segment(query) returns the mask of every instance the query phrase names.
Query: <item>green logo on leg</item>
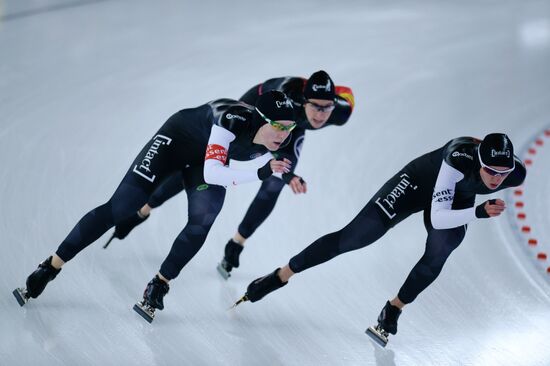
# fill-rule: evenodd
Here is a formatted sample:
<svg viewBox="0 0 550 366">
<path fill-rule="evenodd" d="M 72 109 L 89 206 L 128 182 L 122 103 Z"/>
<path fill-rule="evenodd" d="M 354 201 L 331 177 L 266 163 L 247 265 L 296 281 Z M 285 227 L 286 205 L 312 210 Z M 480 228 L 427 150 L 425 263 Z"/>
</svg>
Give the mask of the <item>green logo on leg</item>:
<svg viewBox="0 0 550 366">
<path fill-rule="evenodd" d="M 199 185 L 196 189 L 198 191 L 202 191 L 208 189 L 209 185 L 207 184 L 203 184 Z"/>
</svg>

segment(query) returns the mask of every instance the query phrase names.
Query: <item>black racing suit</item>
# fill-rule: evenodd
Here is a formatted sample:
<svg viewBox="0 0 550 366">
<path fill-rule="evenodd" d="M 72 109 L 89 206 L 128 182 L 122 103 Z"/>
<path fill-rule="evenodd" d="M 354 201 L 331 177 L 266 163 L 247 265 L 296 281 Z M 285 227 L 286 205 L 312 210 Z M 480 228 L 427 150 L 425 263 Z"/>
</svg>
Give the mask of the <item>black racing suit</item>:
<svg viewBox="0 0 550 366">
<path fill-rule="evenodd" d="M 297 273 L 327 261 L 340 254 L 367 246 L 379 239 L 391 228 L 412 214 L 424 210 L 424 223 L 428 234 L 425 252 L 410 273 L 397 295 L 403 303 L 410 303 L 428 286 L 436 279 L 449 255 L 462 242 L 468 225 L 445 229 L 433 229 L 430 217 L 431 202 L 436 180 L 443 161 L 463 174 L 464 178 L 456 184 L 452 208 L 454 210 L 474 207 L 476 194 L 489 194 L 503 189 L 521 185 L 526 175 L 525 167 L 519 159 L 515 157 L 516 166 L 497 189 L 492 190 L 485 186 L 480 177 L 480 164 L 477 153 L 480 141 L 470 137 L 461 137 L 452 140 L 440 148 L 417 158 L 409 163 L 388 181 L 382 187 L 351 222 L 339 231 L 328 234 L 318 239 L 289 261 L 290 268 Z"/>
<path fill-rule="evenodd" d="M 300 155 L 301 150 L 305 137 L 305 130 L 314 130 L 305 116 L 303 90 L 307 80 L 299 77 L 281 77 L 267 80 L 263 83 L 253 87 L 239 99 L 253 106 L 262 93 L 271 90 L 278 90 L 284 92 L 293 102 L 296 113 L 297 128 L 293 130 L 290 141 L 285 147 L 278 150 L 274 155 L 278 158 L 288 158 L 292 163 L 292 171 L 283 175 L 283 180 L 273 176 L 263 181 L 261 186 L 238 228 L 239 234 L 245 238 L 249 238 L 271 213 L 283 188 L 285 183 L 289 183 L 293 177 Z M 334 125 L 340 126 L 346 123 L 350 117 L 354 106 L 353 95 L 351 89 L 345 87 L 337 86 L 335 90 L 337 94 L 336 107 L 323 127 Z"/>
<path fill-rule="evenodd" d="M 267 149 L 262 145 L 254 144 L 253 139 L 261 123 L 253 118 L 253 108 L 241 102 L 229 99 L 218 99 L 198 107 L 181 110 L 170 117 L 137 156 L 111 198 L 104 204 L 93 209 L 80 220 L 55 252 L 63 261 L 67 262 L 83 249 L 96 240 L 113 226 L 133 214 L 146 203 L 161 183 L 178 172 L 185 185 L 188 198 L 188 208 L 189 218 L 187 224 L 175 240 L 169 254 L 160 268 L 160 273 L 168 279 L 173 279 L 198 251 L 204 242 L 212 224 L 222 207 L 225 195 L 224 186 L 206 184 L 203 177 L 203 169 L 207 145 L 212 127 L 215 123 L 236 135 L 235 140 L 229 145 L 228 158 L 243 161 L 251 160 L 266 153 Z"/>
<path fill-rule="evenodd" d="M 285 184 L 290 182 L 293 177 L 299 159 L 300 153 L 305 137 L 305 131 L 314 129 L 307 120 L 303 106 L 304 102 L 303 91 L 307 80 L 300 77 L 281 77 L 270 79 L 253 87 L 242 96 L 240 100 L 250 105 L 254 106 L 260 95 L 268 90 L 276 90 L 284 92 L 293 102 L 296 114 L 296 121 L 298 125 L 292 132 L 290 140 L 285 142 L 285 146 L 272 155 L 278 158 L 288 158 L 292 163 L 291 173 L 283 174 L 283 180 L 273 176 L 263 181 L 261 186 L 238 228 L 239 234 L 248 239 L 271 213 Z M 340 126 L 346 123 L 350 117 L 354 106 L 354 99 L 351 89 L 337 85 L 335 89 L 337 95 L 336 100 L 336 107 L 332 112 L 330 117 L 323 127 L 334 125 Z M 170 178 L 154 192 L 149 200 L 148 205 L 154 209 L 185 188 L 180 175 L 176 174 Z"/>
</svg>

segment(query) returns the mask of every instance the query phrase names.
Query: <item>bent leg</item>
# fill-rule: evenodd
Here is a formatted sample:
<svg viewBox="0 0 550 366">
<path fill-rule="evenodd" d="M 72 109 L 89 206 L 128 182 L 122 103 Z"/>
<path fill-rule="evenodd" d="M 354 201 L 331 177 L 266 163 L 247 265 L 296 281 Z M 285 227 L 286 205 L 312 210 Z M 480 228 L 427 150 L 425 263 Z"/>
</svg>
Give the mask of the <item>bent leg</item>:
<svg viewBox="0 0 550 366">
<path fill-rule="evenodd" d="M 420 293 L 425 289 L 437 278 L 450 254 L 457 248 L 464 238 L 466 231 L 466 226 L 461 226 L 456 228 L 441 230 L 429 230 L 428 237 L 426 243 L 426 249 L 424 254 L 419 261 L 413 268 L 403 285 L 399 291 L 398 296 L 402 303 L 407 304 L 413 302 Z"/>
<path fill-rule="evenodd" d="M 339 231 L 328 234 L 318 239 L 289 261 L 289 268 L 295 273 L 300 272 L 317 265 L 325 262 L 343 253 L 362 248 L 376 241 L 386 233 L 388 228 L 384 223 L 379 214 L 375 205 L 370 201 L 353 220 L 345 227 Z"/>
<path fill-rule="evenodd" d="M 399 171 L 380 188 L 356 217 L 345 227 L 341 230 L 324 236 L 317 240 L 299 254 L 291 259 L 289 263 L 289 269 L 296 273 L 327 261 L 340 254 L 367 246 L 382 237 L 387 231 L 412 214 L 419 211 L 423 208 L 423 199 L 426 195 L 427 188 L 419 185 L 416 178 L 403 171 Z"/>
<path fill-rule="evenodd" d="M 123 180 L 109 201 L 102 205 L 95 208 L 84 215 L 64 240 L 56 251 L 56 255 L 66 262 L 70 260 L 82 250 L 95 241 L 118 222 L 122 220 L 137 210 L 147 201 L 148 193 L 141 187 L 135 184 L 133 179 L 127 175 Z"/>
<path fill-rule="evenodd" d="M 179 159 L 178 143 L 169 136 L 158 133 L 145 145 L 137 156 L 110 200 L 104 204 L 95 208 L 82 217 L 56 251 L 56 255 L 64 262 L 71 260 L 74 256 L 97 239 L 113 226 L 134 213 L 146 203 L 150 195 L 163 179 L 182 165 Z"/>
<path fill-rule="evenodd" d="M 168 255 L 162 264 L 159 273 L 168 280 L 174 279 L 178 276 L 181 270 L 194 256 L 201 248 L 214 221 L 222 208 L 225 196 L 225 187 L 214 185 L 210 185 L 207 189 L 198 190 L 195 188 L 188 188 L 186 191 L 188 198 L 188 221 L 186 225 L 175 240 Z"/>
<path fill-rule="evenodd" d="M 263 182 L 257 194 L 248 209 L 246 214 L 238 228 L 238 233 L 247 240 L 267 218 L 271 213 L 285 184 L 281 179 L 274 177 L 270 177 Z"/>
</svg>

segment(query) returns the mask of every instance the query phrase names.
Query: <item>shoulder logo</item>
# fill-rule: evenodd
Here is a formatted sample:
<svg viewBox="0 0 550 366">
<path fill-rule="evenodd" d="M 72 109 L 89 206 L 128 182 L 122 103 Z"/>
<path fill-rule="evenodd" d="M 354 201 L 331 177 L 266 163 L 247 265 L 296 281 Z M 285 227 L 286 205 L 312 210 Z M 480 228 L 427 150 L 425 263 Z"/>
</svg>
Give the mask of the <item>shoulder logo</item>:
<svg viewBox="0 0 550 366">
<path fill-rule="evenodd" d="M 466 153 L 463 153 L 456 151 L 452 153 L 452 157 L 464 157 L 468 159 L 473 160 L 473 156 Z"/>
<path fill-rule="evenodd" d="M 229 113 L 227 113 L 226 116 L 227 119 L 236 119 L 244 121 L 246 121 L 246 118 L 242 116 Z"/>
</svg>

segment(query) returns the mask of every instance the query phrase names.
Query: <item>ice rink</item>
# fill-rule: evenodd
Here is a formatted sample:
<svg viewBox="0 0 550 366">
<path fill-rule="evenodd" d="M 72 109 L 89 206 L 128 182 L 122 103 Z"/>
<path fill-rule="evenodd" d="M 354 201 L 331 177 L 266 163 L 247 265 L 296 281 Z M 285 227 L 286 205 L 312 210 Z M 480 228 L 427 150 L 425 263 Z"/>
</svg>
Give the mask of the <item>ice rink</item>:
<svg viewBox="0 0 550 366">
<path fill-rule="evenodd" d="M 2 255 L 0 265 L 0 365 L 421 365 L 550 365 L 550 261 L 539 254 L 550 253 L 550 127 L 550 0 L 288 1 L 0 0 L 0 225 Z M 308 183 L 308 194 L 297 197 L 285 188 L 272 215 L 247 243 L 239 268 L 227 282 L 215 272 L 226 242 L 234 233 L 260 184 L 251 184 L 228 188 L 225 204 L 201 251 L 171 284 L 163 310 L 150 325 L 131 310 L 187 220 L 185 194 L 168 201 L 124 241 L 115 241 L 107 251 L 101 248 L 110 232 L 68 263 L 40 297 L 21 308 L 10 293 L 55 249 L 82 215 L 109 198 L 139 150 L 173 112 L 221 97 L 239 98 L 250 87 L 269 78 L 288 75 L 307 76 L 320 69 L 328 71 L 337 84 L 352 87 L 357 105 L 347 125 L 308 132 L 297 171 Z M 464 241 L 452 255 L 436 282 L 405 308 L 399 323 L 399 332 L 383 350 L 365 334 L 387 299 L 394 297 L 424 249 L 425 235 L 421 214 L 410 217 L 370 247 L 344 255 L 293 277 L 288 286 L 256 303 L 246 303 L 231 311 L 226 309 L 243 294 L 249 282 L 283 264 L 318 237 L 346 225 L 386 180 L 412 159 L 459 136 L 482 137 L 491 132 L 507 132 L 521 158 L 531 159 L 524 188 L 494 195 L 507 200 L 508 212 L 497 219 L 472 221 Z M 480 196 L 479 203 L 493 196 Z"/>
</svg>

